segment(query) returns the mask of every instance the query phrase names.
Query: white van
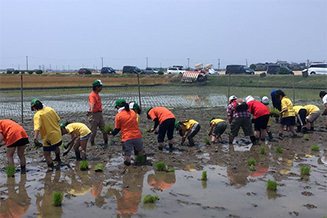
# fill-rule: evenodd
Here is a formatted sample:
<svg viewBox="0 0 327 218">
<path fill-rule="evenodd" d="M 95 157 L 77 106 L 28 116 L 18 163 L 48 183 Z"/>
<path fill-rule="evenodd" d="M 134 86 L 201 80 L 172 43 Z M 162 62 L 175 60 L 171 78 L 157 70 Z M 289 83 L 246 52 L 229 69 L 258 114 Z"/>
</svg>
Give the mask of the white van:
<svg viewBox="0 0 327 218">
<path fill-rule="evenodd" d="M 308 73 L 309 75 L 320 74 L 327 75 L 327 63 L 313 63 L 313 65 L 312 63 L 308 69 Z"/>
</svg>

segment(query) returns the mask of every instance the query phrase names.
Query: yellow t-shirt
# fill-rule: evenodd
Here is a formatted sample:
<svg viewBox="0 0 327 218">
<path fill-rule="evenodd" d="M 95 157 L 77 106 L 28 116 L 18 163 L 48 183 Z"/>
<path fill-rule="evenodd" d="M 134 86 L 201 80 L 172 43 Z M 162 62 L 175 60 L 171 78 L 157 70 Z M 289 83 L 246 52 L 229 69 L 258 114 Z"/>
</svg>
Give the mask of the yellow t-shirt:
<svg viewBox="0 0 327 218">
<path fill-rule="evenodd" d="M 91 133 L 91 131 L 85 124 L 81 123 L 71 123 L 69 124 L 65 127 L 68 132 L 69 133 L 73 132 L 78 136 L 81 138 L 85 137 L 86 136 L 90 133 Z"/>
<path fill-rule="evenodd" d="M 301 106 L 294 106 L 293 108 L 295 112 L 295 116 L 296 115 L 300 112 L 298 111 L 302 109 L 307 109 L 305 107 Z"/>
<path fill-rule="evenodd" d="M 284 96 L 281 101 L 281 109 L 287 108 L 288 110 L 282 113 L 282 117 L 288 117 L 295 116 L 295 112 L 293 108 L 293 105 L 290 99 L 286 96 Z"/>
<path fill-rule="evenodd" d="M 188 120 L 183 121 L 181 126 L 182 128 L 182 134 L 184 135 L 189 129 L 193 127 L 194 124 L 198 123 L 198 122 L 192 119 Z"/>
<path fill-rule="evenodd" d="M 137 112 L 136 114 L 136 119 L 138 124 L 139 124 L 140 116 Z"/>
<path fill-rule="evenodd" d="M 306 113 L 307 116 L 310 114 L 320 110 L 317 106 L 313 105 L 308 105 L 304 106 L 307 111 L 307 115 Z"/>
<path fill-rule="evenodd" d="M 222 119 L 213 119 L 211 122 L 211 124 L 216 124 L 220 122 L 226 122 Z"/>
<path fill-rule="evenodd" d="M 33 119 L 34 121 L 34 130 L 39 130 L 41 137 L 43 141 L 43 146 L 48 147 L 56 144 L 62 141 L 61 131 L 58 123 L 60 119 L 59 117 L 53 109 L 49 107 L 44 107 L 36 112 Z"/>
</svg>

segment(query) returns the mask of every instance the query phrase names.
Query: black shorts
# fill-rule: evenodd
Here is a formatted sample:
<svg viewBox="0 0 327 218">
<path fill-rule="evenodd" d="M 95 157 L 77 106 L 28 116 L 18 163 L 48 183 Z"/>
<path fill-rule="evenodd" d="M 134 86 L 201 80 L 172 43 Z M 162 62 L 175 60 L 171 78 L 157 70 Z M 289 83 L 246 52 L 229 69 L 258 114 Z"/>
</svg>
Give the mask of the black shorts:
<svg viewBox="0 0 327 218">
<path fill-rule="evenodd" d="M 294 126 L 295 124 L 295 116 L 292 116 L 288 117 L 283 117 L 280 122 L 282 125 L 290 126 Z"/>
<path fill-rule="evenodd" d="M 265 129 L 267 128 L 267 124 L 269 120 L 269 114 L 265 115 L 259 117 L 255 119 L 254 120 L 254 128 L 256 131 L 260 131 L 260 129 Z"/>
<path fill-rule="evenodd" d="M 24 138 L 20 139 L 12 144 L 6 147 L 16 147 L 23 146 L 29 143 L 29 142 L 28 138 Z"/>
<path fill-rule="evenodd" d="M 168 119 L 162 122 L 159 126 L 158 136 L 157 139 L 159 143 L 164 142 L 164 138 L 167 132 L 168 141 L 169 140 L 173 139 L 174 127 L 175 122 L 175 118 L 170 118 L 172 119 Z"/>
</svg>

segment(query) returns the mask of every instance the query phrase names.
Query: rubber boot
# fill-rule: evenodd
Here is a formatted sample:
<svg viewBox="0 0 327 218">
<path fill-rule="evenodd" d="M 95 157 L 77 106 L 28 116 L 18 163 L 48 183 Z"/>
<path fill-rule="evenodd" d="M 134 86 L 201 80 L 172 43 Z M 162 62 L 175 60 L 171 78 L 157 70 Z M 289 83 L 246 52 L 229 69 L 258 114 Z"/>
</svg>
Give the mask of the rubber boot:
<svg viewBox="0 0 327 218">
<path fill-rule="evenodd" d="M 250 139 L 253 145 L 256 145 L 256 140 L 255 136 L 250 136 Z"/>
<path fill-rule="evenodd" d="M 137 151 L 135 147 L 134 148 L 134 152 L 135 156 L 137 156 L 139 152 Z"/>
<path fill-rule="evenodd" d="M 128 161 L 124 161 L 124 163 L 126 166 L 130 166 L 131 163 Z"/>
<path fill-rule="evenodd" d="M 84 161 L 87 160 L 86 153 L 84 152 L 82 152 L 82 158 L 80 158 Z"/>
<path fill-rule="evenodd" d="M 76 160 L 79 161 L 81 160 L 81 158 L 79 149 L 77 149 L 75 150 Z"/>
<path fill-rule="evenodd" d="M 173 144 L 169 144 L 169 150 L 173 150 Z"/>
<path fill-rule="evenodd" d="M 268 136 L 271 141 L 273 138 L 272 133 L 270 132 L 268 132 Z"/>
<path fill-rule="evenodd" d="M 52 163 L 48 164 L 48 171 L 53 171 L 54 167 L 53 161 Z"/>
<path fill-rule="evenodd" d="M 310 131 L 314 131 L 314 127 L 310 127 Z"/>
<path fill-rule="evenodd" d="M 26 174 L 26 166 L 21 166 L 21 174 Z"/>
<path fill-rule="evenodd" d="M 307 133 L 308 131 L 308 129 L 304 126 L 301 131 L 303 133 Z"/>
<path fill-rule="evenodd" d="M 233 138 L 234 140 L 233 136 L 229 135 L 229 144 L 233 144 Z M 253 135 L 253 137 L 254 137 L 254 136 Z"/>
<path fill-rule="evenodd" d="M 57 156 L 56 157 L 53 161 L 58 161 L 56 162 L 61 163 L 60 153 L 55 155 Z"/>
<path fill-rule="evenodd" d="M 296 132 L 301 132 L 301 126 L 298 125 L 297 128 Z"/>
</svg>

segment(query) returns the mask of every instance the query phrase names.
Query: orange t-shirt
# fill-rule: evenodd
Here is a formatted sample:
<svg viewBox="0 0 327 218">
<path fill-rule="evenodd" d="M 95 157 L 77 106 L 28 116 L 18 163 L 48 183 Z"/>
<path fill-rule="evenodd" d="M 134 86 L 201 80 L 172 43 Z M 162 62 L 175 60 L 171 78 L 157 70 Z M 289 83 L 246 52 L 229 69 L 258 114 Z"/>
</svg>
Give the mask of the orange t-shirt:
<svg viewBox="0 0 327 218">
<path fill-rule="evenodd" d="M 28 137 L 25 131 L 22 126 L 21 126 L 17 123 L 11 120 L 0 120 L 0 133 L 4 134 L 3 135 L 3 141 L 5 141 L 7 146 L 9 146 L 21 139 L 24 138 L 28 138 Z"/>
<path fill-rule="evenodd" d="M 93 112 L 103 111 L 102 108 L 102 104 L 101 99 L 98 93 L 96 93 L 93 91 L 92 91 L 89 96 L 89 102 L 90 104 L 94 104 Z M 90 106 L 89 111 L 91 111 L 91 107 Z"/>
<path fill-rule="evenodd" d="M 128 140 L 133 139 L 142 138 L 142 136 L 138 126 L 138 123 L 136 119 L 136 114 L 133 110 L 127 111 L 124 109 L 116 115 L 115 120 L 115 127 L 116 129 L 120 129 L 121 133 L 121 139 L 123 142 Z"/>
<path fill-rule="evenodd" d="M 166 120 L 171 118 L 175 118 L 174 114 L 166 108 L 164 107 L 154 107 L 156 108 L 152 108 L 148 113 L 148 114 L 151 118 L 153 121 L 156 117 L 157 119 L 158 117 L 159 123 L 160 124 Z"/>
</svg>

